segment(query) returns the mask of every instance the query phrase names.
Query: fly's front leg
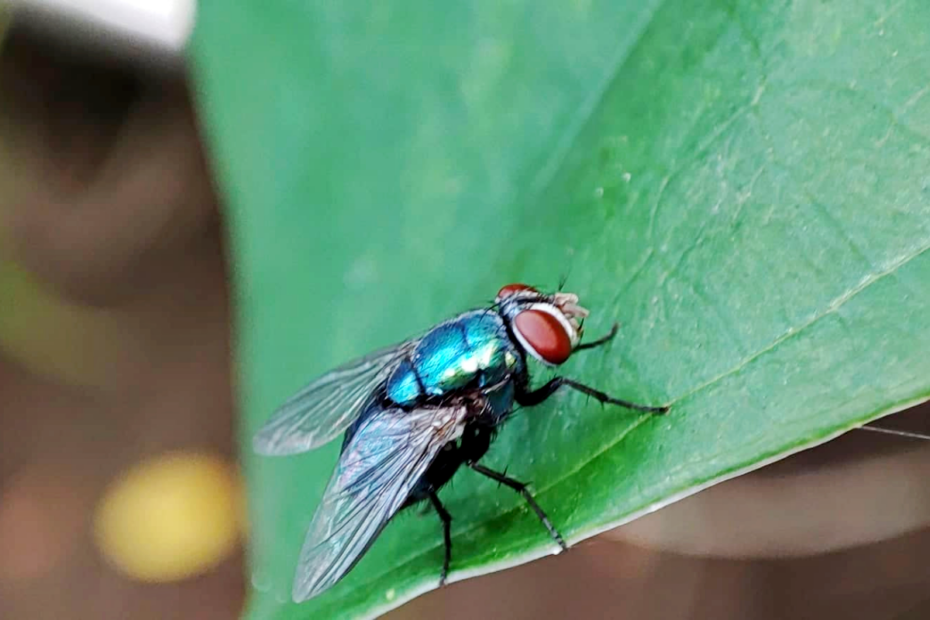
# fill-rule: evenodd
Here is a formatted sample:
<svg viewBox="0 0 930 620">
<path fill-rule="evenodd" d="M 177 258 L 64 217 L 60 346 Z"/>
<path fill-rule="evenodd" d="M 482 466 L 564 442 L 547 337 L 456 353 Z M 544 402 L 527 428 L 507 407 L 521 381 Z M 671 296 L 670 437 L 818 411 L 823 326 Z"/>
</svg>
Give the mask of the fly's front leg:
<svg viewBox="0 0 930 620">
<path fill-rule="evenodd" d="M 526 387 L 518 385 L 515 394 L 516 401 L 522 406 L 532 406 L 542 403 L 561 387 L 565 386 L 590 396 L 605 404 L 611 404 L 621 406 L 629 409 L 659 414 L 668 412 L 669 406 L 648 406 L 612 397 L 605 393 L 588 386 L 564 377 L 555 377 L 542 386 L 534 390 L 530 390 Z"/>
<path fill-rule="evenodd" d="M 615 322 L 608 334 L 596 340 L 580 344 L 574 348 L 574 352 L 595 348 L 603 345 L 611 341 L 616 335 L 619 329 L 619 323 Z"/>
</svg>

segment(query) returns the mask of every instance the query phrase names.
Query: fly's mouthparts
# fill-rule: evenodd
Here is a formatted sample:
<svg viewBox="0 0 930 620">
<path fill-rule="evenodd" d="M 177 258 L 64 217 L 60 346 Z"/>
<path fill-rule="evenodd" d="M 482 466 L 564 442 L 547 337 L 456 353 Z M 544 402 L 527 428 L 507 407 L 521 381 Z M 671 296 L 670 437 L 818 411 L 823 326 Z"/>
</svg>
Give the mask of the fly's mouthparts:
<svg viewBox="0 0 930 620">
<path fill-rule="evenodd" d="M 553 297 L 554 304 L 570 319 L 575 318 L 585 318 L 589 316 L 589 312 L 585 307 L 578 305 L 579 299 L 577 295 L 570 293 L 556 293 Z"/>
<path fill-rule="evenodd" d="M 562 313 L 566 318 L 576 334 L 580 336 L 582 329 L 579 319 L 583 319 L 589 316 L 589 311 L 582 306 L 578 305 L 579 299 L 577 295 L 572 293 L 562 293 L 560 292 L 553 295 L 553 303 Z"/>
</svg>

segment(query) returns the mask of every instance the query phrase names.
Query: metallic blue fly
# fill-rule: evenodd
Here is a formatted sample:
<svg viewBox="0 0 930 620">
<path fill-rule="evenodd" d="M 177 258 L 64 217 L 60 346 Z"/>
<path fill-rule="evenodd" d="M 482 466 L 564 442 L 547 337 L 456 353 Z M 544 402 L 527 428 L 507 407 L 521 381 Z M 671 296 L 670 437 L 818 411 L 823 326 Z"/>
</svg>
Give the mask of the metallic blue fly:
<svg viewBox="0 0 930 620">
<path fill-rule="evenodd" d="M 566 293 L 544 294 L 521 283 L 502 287 L 492 308 L 466 312 L 429 330 L 422 336 L 376 352 L 321 376 L 286 402 L 255 436 L 254 449 L 264 455 L 289 455 L 318 448 L 346 430 L 340 459 L 314 516 L 301 552 L 292 593 L 296 603 L 316 596 L 340 580 L 358 562 L 390 519 L 405 507 L 428 499 L 442 521 L 445 551 L 439 585 L 445 582 L 451 559 L 450 516 L 437 495 L 462 464 L 522 494 L 556 543 L 564 549 L 568 546 L 523 484 L 478 463 L 516 403 L 528 407 L 542 402 L 564 385 L 607 403 L 647 412 L 664 413 L 668 408 L 647 406 L 617 399 L 565 377 L 555 377 L 537 389 L 531 389 L 526 354 L 551 367 L 565 362 L 574 352 L 604 344 L 616 334 L 616 328 L 599 340 L 581 344 L 581 321 L 588 314 L 575 295 Z"/>
</svg>

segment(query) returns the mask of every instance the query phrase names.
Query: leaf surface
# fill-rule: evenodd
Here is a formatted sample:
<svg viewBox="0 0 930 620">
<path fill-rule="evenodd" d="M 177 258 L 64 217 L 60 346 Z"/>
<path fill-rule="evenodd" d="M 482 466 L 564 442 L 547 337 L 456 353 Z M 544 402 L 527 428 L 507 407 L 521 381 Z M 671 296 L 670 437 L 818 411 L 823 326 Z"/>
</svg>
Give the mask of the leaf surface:
<svg viewBox="0 0 930 620">
<path fill-rule="evenodd" d="M 569 392 L 511 419 L 483 463 L 532 482 L 536 498 L 573 543 L 711 484 L 822 441 L 929 395 L 930 255 L 930 57 L 926 53 L 930 5 L 914 0 L 892 4 L 705 0 L 439 3 L 415 0 L 377 5 L 204 0 L 192 51 L 201 106 L 229 213 L 238 301 L 243 451 L 251 497 L 253 590 L 249 618 L 370 617 L 436 585 L 442 558 L 441 528 L 434 514 L 408 511 L 393 521 L 351 575 L 326 594 L 300 606 L 290 603 L 290 583 L 306 528 L 337 457 L 338 442 L 306 455 L 274 460 L 250 455 L 251 436 L 277 405 L 316 374 L 486 301 L 506 282 L 523 281 L 554 289 L 562 275 L 593 313 L 585 328 L 592 337 L 620 321 L 621 333 L 607 349 L 580 354 L 566 365 L 564 373 L 624 398 L 674 405 L 670 415 L 658 419 L 603 407 Z M 553 551 L 546 533 L 517 496 L 465 470 L 441 494 L 454 519 L 453 579 L 512 565 Z"/>
</svg>

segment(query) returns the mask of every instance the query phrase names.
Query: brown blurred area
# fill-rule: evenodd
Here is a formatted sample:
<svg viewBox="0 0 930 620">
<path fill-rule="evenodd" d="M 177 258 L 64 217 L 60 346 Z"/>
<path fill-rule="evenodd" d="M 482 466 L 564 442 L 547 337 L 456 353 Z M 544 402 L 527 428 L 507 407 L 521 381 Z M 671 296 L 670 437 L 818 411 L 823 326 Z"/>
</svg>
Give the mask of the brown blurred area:
<svg viewBox="0 0 930 620">
<path fill-rule="evenodd" d="M 14 31 L 0 56 L 0 375 L 0 616 L 2 620 L 236 618 L 241 610 L 246 584 L 241 551 L 200 577 L 161 585 L 137 583 L 114 570 L 96 548 L 92 530 L 93 508 L 115 476 L 142 459 L 180 448 L 214 452 L 234 460 L 233 431 L 235 407 L 231 384 L 229 296 L 221 217 L 183 77 L 169 72 L 142 74 L 119 63 L 73 58 L 71 52 Z M 786 618 L 913 619 L 930 617 L 930 484 L 930 447 L 897 438 L 855 432 L 832 443 L 714 488 L 554 558 L 449 586 L 391 612 L 390 618 L 585 618 L 765 620 Z M 888 422 L 912 430 L 930 431 L 930 411 L 925 406 Z"/>
<path fill-rule="evenodd" d="M 134 582 L 112 569 L 94 545 L 92 521 L 95 503 L 117 475 L 143 459 L 181 448 L 234 457 L 228 297 L 220 220 L 183 78 L 167 73 L 143 77 L 115 61 L 87 60 L 65 47 L 53 49 L 37 42 L 29 33 L 12 32 L 0 56 L 0 294 L 0 616 L 5 620 L 163 618 L 236 618 L 242 606 L 244 586 L 241 552 L 205 575 L 178 583 L 156 585 Z"/>
<path fill-rule="evenodd" d="M 930 535 L 910 535 L 894 542 L 847 552 L 793 561 L 750 561 L 698 559 L 650 551 L 624 544 L 593 541 L 561 558 L 546 559 L 512 570 L 455 585 L 446 591 L 433 592 L 393 613 L 389 618 L 517 618 L 677 620 L 682 619 L 769 620 L 842 618 L 847 619 L 927 619 L 930 608 L 927 599 L 925 557 L 930 550 Z"/>
</svg>

